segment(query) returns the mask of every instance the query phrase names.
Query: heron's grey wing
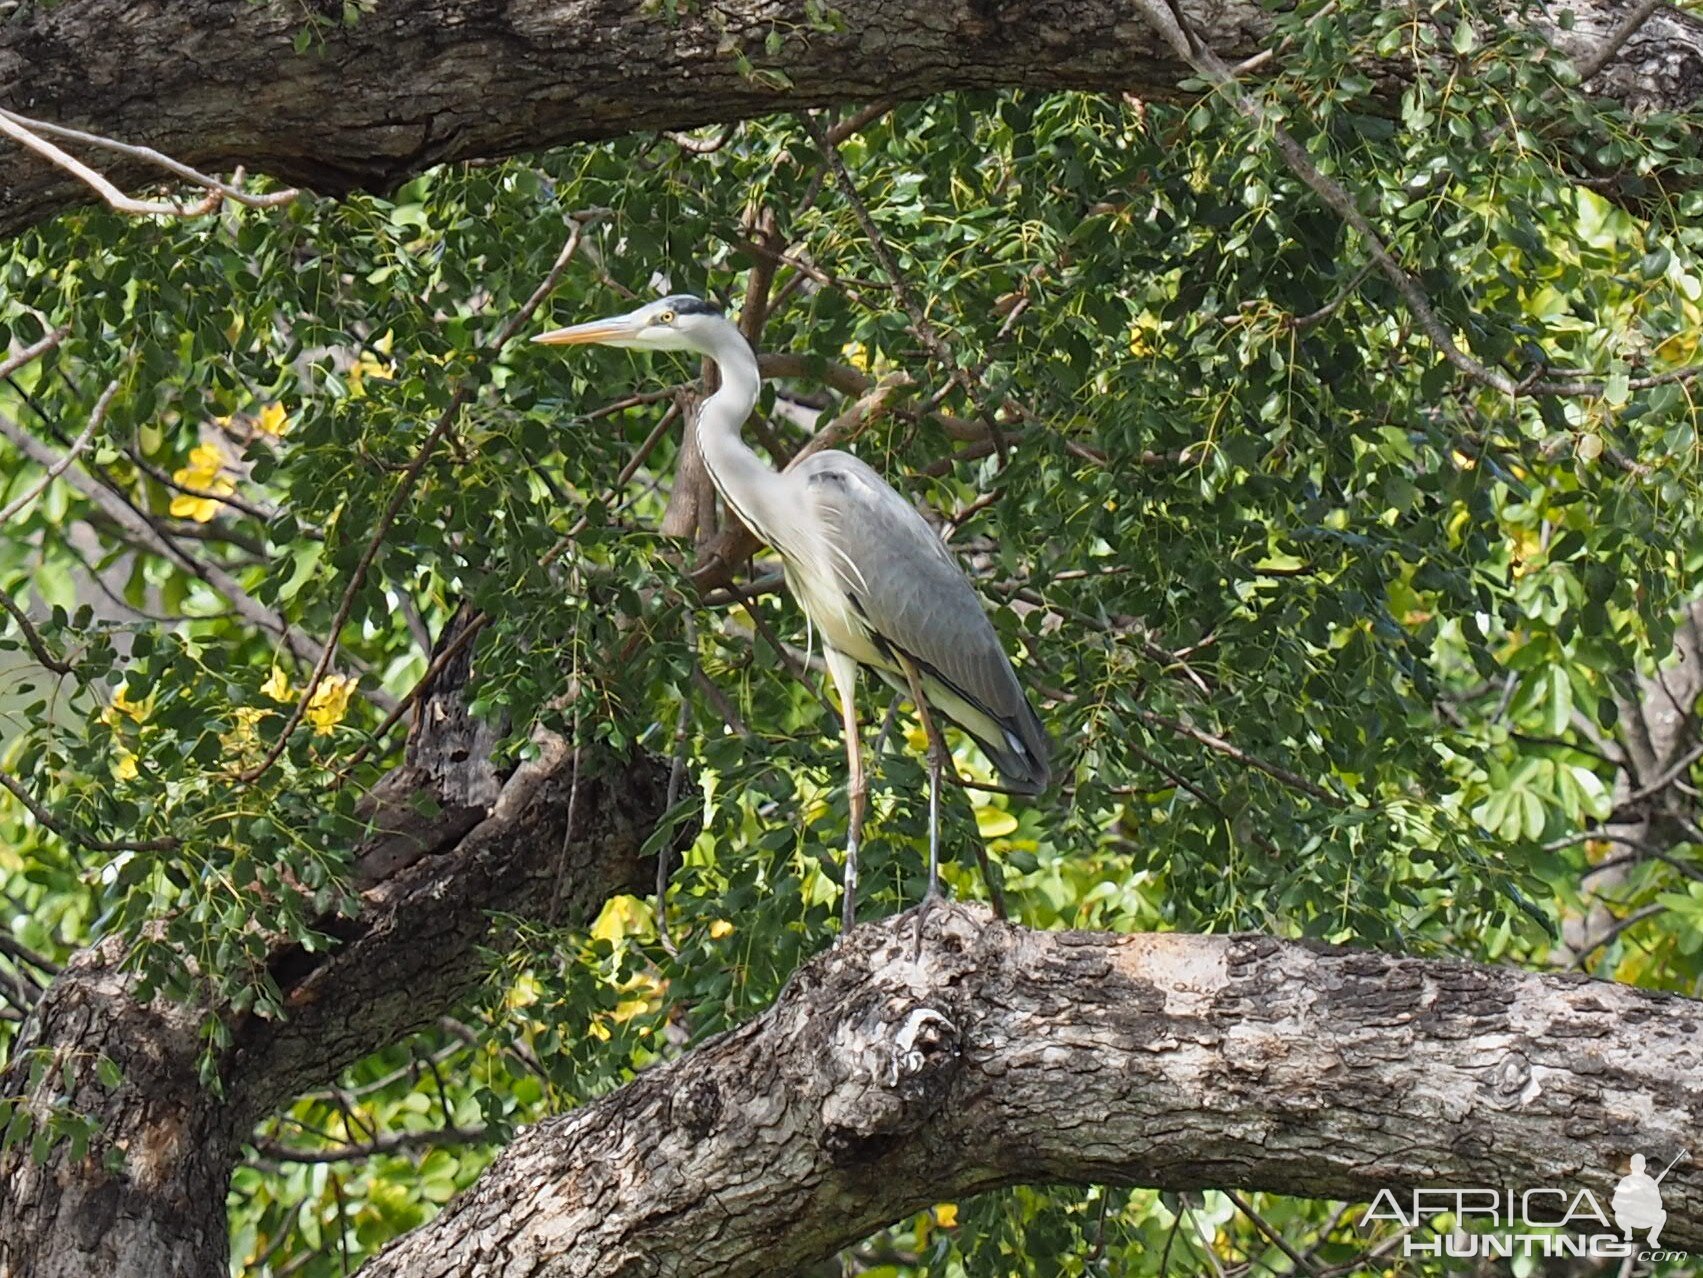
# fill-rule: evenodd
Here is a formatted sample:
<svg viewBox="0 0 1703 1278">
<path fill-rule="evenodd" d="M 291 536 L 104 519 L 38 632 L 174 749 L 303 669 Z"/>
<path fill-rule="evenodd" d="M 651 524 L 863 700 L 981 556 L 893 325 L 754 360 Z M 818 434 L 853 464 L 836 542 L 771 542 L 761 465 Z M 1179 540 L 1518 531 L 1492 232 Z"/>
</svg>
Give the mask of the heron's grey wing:
<svg viewBox="0 0 1703 1278">
<path fill-rule="evenodd" d="M 931 526 L 867 464 L 844 452 L 824 450 L 794 468 L 814 523 L 827 544 L 817 548 L 817 559 L 834 577 L 878 651 L 904 653 L 922 672 L 928 700 L 973 736 L 1012 787 L 1033 793 L 1044 789 L 1049 779 L 1047 738 L 970 580 Z M 890 658 L 874 665 L 890 677 L 898 668 Z"/>
</svg>

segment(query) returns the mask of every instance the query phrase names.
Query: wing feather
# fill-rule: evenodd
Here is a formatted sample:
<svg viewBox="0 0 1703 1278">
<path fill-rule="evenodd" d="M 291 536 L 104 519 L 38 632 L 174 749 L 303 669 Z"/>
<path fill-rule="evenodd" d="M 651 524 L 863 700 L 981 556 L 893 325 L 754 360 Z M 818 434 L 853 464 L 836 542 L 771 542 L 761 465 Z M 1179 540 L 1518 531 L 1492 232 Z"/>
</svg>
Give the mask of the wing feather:
<svg viewBox="0 0 1703 1278">
<path fill-rule="evenodd" d="M 898 650 L 914 661 L 924 674 L 928 701 L 976 738 L 1012 787 L 1039 792 L 1049 781 L 1046 736 L 970 580 L 931 526 L 869 466 L 843 451 L 823 451 L 793 469 L 822 545 L 794 550 L 794 559 L 809 558 L 826 571 L 868 628 L 877 649 Z M 792 570 L 808 574 L 812 566 L 795 563 Z M 896 661 L 882 673 L 895 674 Z"/>
</svg>

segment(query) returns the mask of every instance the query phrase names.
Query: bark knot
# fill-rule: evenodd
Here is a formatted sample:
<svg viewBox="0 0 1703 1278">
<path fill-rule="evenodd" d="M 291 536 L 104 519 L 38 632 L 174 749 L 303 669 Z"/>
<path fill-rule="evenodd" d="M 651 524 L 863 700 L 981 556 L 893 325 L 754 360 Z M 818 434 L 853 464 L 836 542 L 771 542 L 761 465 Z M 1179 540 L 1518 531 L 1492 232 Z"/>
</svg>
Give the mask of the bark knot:
<svg viewBox="0 0 1703 1278">
<path fill-rule="evenodd" d="M 823 1140 L 839 1162 L 859 1162 L 875 1156 L 896 1138 L 917 1131 L 940 1108 L 962 1063 L 961 1030 L 943 1008 L 894 993 L 866 1007 L 861 1015 L 842 1021 L 828 1048 L 827 1076 L 838 1080 L 821 1102 Z"/>
</svg>

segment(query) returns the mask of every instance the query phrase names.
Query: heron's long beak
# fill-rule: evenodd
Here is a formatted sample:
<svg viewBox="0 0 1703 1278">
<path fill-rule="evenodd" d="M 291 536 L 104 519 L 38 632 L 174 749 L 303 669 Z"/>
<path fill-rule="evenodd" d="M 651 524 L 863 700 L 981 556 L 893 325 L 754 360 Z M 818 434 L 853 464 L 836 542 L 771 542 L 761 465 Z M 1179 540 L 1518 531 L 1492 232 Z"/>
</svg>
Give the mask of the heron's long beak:
<svg viewBox="0 0 1703 1278">
<path fill-rule="evenodd" d="M 532 338 L 533 343 L 552 345 L 603 344 L 634 338 L 638 332 L 638 326 L 628 317 L 619 317 L 612 319 L 598 320 L 544 332 Z"/>
</svg>

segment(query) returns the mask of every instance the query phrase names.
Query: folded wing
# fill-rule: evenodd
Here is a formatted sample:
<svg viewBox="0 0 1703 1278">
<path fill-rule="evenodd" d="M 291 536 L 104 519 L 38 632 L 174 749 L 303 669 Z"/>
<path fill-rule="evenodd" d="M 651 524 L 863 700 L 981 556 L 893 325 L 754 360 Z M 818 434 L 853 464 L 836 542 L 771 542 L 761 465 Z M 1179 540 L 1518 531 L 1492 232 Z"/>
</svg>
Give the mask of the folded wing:
<svg viewBox="0 0 1703 1278">
<path fill-rule="evenodd" d="M 811 503 L 822 539 L 815 547 L 780 548 L 789 558 L 789 576 L 827 574 L 833 581 L 793 582 L 805 601 L 832 588 L 843 594 L 844 608 L 812 607 L 811 612 L 837 614 L 835 625 L 819 616 L 829 641 L 876 670 L 898 689 L 909 692 L 896 656 L 903 653 L 920 671 L 929 703 L 974 737 L 1011 789 L 1038 794 L 1050 781 L 1048 740 L 970 580 L 928 523 L 868 465 L 843 452 L 824 450 L 792 469 L 803 501 Z M 834 633 L 843 626 L 862 633 Z"/>
</svg>

